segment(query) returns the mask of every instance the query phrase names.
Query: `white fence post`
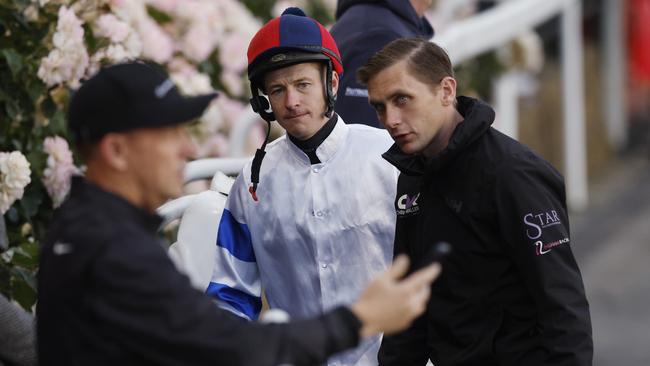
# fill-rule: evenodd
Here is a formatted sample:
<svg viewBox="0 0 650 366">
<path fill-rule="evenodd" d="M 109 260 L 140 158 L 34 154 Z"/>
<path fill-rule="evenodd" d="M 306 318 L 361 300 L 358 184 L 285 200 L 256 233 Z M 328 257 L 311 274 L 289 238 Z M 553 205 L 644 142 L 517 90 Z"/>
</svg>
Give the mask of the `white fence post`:
<svg viewBox="0 0 650 366">
<path fill-rule="evenodd" d="M 588 201 L 587 170 L 585 127 L 584 73 L 583 62 L 582 15 L 582 6 L 580 0 L 575 0 L 566 3 L 561 19 L 562 86 L 564 103 L 563 114 L 564 123 L 563 128 L 566 186 L 567 190 L 567 204 L 571 210 L 580 211 L 586 208 Z"/>
<path fill-rule="evenodd" d="M 602 33 L 603 46 L 601 51 L 603 62 L 603 84 L 601 96 L 604 117 L 608 135 L 608 141 L 615 150 L 619 150 L 627 144 L 627 120 L 624 102 L 625 98 L 625 57 L 624 16 L 625 1 L 615 0 L 603 0 L 602 7 L 603 22 Z"/>
<path fill-rule="evenodd" d="M 513 71 L 500 76 L 494 83 L 494 108 L 496 113 L 496 117 L 494 127 L 503 133 L 514 139 L 518 138 L 519 107 L 518 102 L 520 93 L 519 88 L 519 80 L 518 71 Z"/>
</svg>

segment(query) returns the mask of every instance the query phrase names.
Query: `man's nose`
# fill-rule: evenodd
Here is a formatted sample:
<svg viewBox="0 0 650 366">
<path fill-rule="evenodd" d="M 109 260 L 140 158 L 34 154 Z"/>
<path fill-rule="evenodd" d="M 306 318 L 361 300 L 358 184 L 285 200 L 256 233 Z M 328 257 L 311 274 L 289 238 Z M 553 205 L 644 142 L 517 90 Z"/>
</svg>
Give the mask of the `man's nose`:
<svg viewBox="0 0 650 366">
<path fill-rule="evenodd" d="M 397 108 L 387 107 L 385 113 L 383 122 L 385 127 L 390 130 L 395 128 L 400 125 L 401 121 L 401 114 L 399 110 Z"/>
<path fill-rule="evenodd" d="M 288 88 L 286 92 L 285 99 L 285 107 L 288 109 L 293 109 L 299 106 L 300 104 L 300 96 L 298 92 L 292 88 Z"/>
</svg>

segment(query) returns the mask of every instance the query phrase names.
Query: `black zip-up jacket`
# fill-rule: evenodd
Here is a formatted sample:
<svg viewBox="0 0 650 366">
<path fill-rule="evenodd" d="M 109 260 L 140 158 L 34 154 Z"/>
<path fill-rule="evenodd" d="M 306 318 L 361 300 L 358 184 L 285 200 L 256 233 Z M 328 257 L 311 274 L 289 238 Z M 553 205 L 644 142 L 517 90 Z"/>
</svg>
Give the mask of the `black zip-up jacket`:
<svg viewBox="0 0 650 366">
<path fill-rule="evenodd" d="M 176 270 L 155 234 L 161 219 L 136 207 L 125 200 L 79 178 L 74 178 L 70 197 L 56 213 L 42 252 L 38 278 L 39 296 L 37 311 L 39 357 L 41 365 L 91 366 L 106 365 L 277 365 L 281 364 L 312 365 L 323 362 L 334 353 L 357 345 L 360 322 L 347 308 L 339 308 L 318 318 L 287 324 L 266 325 L 246 322 L 219 308 L 202 293 L 193 289 L 187 278 Z"/>
<path fill-rule="evenodd" d="M 593 348 L 589 310 L 580 273 L 570 247 L 569 223 L 566 210 L 563 178 L 552 166 L 525 146 L 490 127 L 495 115 L 489 106 L 475 99 L 459 96 L 457 109 L 465 119 L 456 128 L 447 148 L 431 160 L 425 161 L 418 156 L 403 155 L 396 144 L 383 156 L 401 170 L 396 197 L 397 222 L 394 253 L 407 253 L 414 263 L 421 261 L 431 246 L 440 241 L 450 242 L 454 250 L 443 263 L 443 274 L 433 285 L 427 312 L 403 333 L 385 337 L 380 350 L 380 365 L 424 365 L 429 357 L 436 366 L 533 366 L 542 365 L 565 366 L 587 366 L 592 364 Z"/>
<path fill-rule="evenodd" d="M 341 76 L 335 110 L 347 123 L 354 123 L 365 124 L 375 127 L 382 127 L 379 122 L 376 113 L 368 103 L 366 86 L 361 85 L 356 79 L 356 71 L 367 62 L 369 58 L 386 45 L 392 41 L 400 38 L 419 37 L 427 39 L 433 38 L 434 30 L 425 17 L 419 17 L 409 0 L 338 0 L 336 15 L 337 21 L 330 31 L 341 53 L 344 72 Z"/>
</svg>

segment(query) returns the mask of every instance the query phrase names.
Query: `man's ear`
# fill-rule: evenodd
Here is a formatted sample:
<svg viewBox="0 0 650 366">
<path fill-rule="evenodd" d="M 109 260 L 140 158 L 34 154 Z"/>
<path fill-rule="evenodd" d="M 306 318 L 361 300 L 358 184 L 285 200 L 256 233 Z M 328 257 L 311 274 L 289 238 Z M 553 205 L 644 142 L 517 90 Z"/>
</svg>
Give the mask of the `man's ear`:
<svg viewBox="0 0 650 366">
<path fill-rule="evenodd" d="M 440 83 L 440 88 L 441 98 L 443 106 L 453 105 L 456 99 L 456 93 L 457 81 L 452 77 L 448 76 L 444 77 Z"/>
<path fill-rule="evenodd" d="M 125 134 L 114 133 L 110 133 L 101 138 L 97 146 L 97 151 L 99 156 L 107 166 L 119 171 L 125 171 L 128 167 L 128 156 L 129 150 L 127 140 Z"/>
<path fill-rule="evenodd" d="M 332 78 L 331 82 L 332 86 L 332 95 L 337 95 L 338 88 L 339 86 L 339 76 L 337 72 L 336 71 L 332 71 Z"/>
</svg>

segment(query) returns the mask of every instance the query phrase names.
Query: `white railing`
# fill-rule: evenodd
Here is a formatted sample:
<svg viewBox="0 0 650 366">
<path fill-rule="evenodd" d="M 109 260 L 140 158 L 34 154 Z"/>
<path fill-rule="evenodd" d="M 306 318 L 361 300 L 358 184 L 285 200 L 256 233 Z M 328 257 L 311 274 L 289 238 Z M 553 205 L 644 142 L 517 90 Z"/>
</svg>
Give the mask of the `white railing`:
<svg viewBox="0 0 650 366">
<path fill-rule="evenodd" d="M 220 191 L 219 187 L 225 186 L 223 175 L 214 175 L 217 171 L 229 176 L 237 175 L 248 161 L 252 160 L 252 156 L 246 158 L 216 158 L 196 160 L 188 163 L 185 168 L 185 183 L 201 179 L 211 179 L 210 189 Z M 185 209 L 191 205 L 198 194 L 190 194 L 167 202 L 156 211 L 163 219 L 162 227 L 177 219 L 181 218 Z M 226 194 L 229 192 L 221 192 Z"/>
<path fill-rule="evenodd" d="M 529 30 L 555 16 L 561 16 L 562 58 L 563 121 L 565 174 L 567 190 L 567 203 L 572 210 L 578 211 L 586 209 L 588 200 L 585 122 L 583 47 L 581 28 L 581 0 L 515 0 L 504 2 L 490 10 L 453 24 L 434 37 L 433 41 L 446 49 L 453 63 L 457 64 L 485 52 L 502 46 L 523 32 Z M 510 133 L 515 131 L 518 115 L 516 108 L 517 91 L 512 79 L 504 78 L 505 85 L 501 95 L 497 95 L 499 103 L 496 107 L 505 113 L 499 115 L 499 125 L 510 127 Z"/>
</svg>

